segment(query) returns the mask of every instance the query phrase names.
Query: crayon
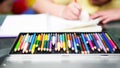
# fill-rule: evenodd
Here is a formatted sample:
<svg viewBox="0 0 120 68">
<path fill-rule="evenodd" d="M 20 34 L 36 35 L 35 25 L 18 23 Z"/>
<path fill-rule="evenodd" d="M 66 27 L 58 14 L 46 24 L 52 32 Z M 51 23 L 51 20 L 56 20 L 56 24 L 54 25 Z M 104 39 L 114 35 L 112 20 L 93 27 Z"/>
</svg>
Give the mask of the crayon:
<svg viewBox="0 0 120 68">
<path fill-rule="evenodd" d="M 44 46 L 45 37 L 45 34 L 43 34 L 43 36 L 42 43 L 40 49 L 42 53 Z"/>
<path fill-rule="evenodd" d="M 22 48 L 22 46 L 26 35 L 24 35 L 19 47 L 18 50 L 19 52 Z"/>
<path fill-rule="evenodd" d="M 21 51 L 24 47 L 25 45 L 25 44 L 27 41 L 29 34 L 27 33 L 24 40 L 22 47 Z"/>
<path fill-rule="evenodd" d="M 36 38 L 36 33 L 34 33 L 32 38 L 31 43 L 29 48 L 29 52 L 33 51 L 32 50 L 32 48 Z"/>
<path fill-rule="evenodd" d="M 74 52 L 75 48 L 74 50 L 74 44 L 72 36 L 72 34 L 70 34 L 71 44 L 71 48 Z"/>
<path fill-rule="evenodd" d="M 33 54 L 35 51 L 36 45 L 37 37 L 36 35 L 33 46 L 32 47 L 31 53 Z"/>
<path fill-rule="evenodd" d="M 83 55 L 84 53 L 84 52 L 82 48 L 82 44 L 83 45 L 81 38 L 80 40 L 80 37 L 78 37 L 80 43 L 79 48 L 80 46 L 80 51 Z"/>
<path fill-rule="evenodd" d="M 112 48 L 113 50 L 114 52 L 115 50 L 114 45 L 112 43 L 109 36 L 107 35 L 105 34 L 107 33 L 104 33 L 107 39 L 107 40 Z"/>
<path fill-rule="evenodd" d="M 108 49 L 107 45 L 103 39 L 100 34 L 98 34 L 101 40 L 105 47 L 108 52 L 109 52 L 109 47 Z"/>
<path fill-rule="evenodd" d="M 53 33 L 52 40 L 52 44 L 54 47 L 56 43 L 56 39 L 57 40 L 55 35 Z"/>
<path fill-rule="evenodd" d="M 60 45 L 61 47 L 60 42 L 60 37 L 58 33 L 57 38 L 57 48 L 59 52 L 60 50 Z"/>
<path fill-rule="evenodd" d="M 63 47 L 63 43 L 62 38 L 62 34 L 60 34 L 60 44 L 61 50 Z"/>
<path fill-rule="evenodd" d="M 90 39 L 88 34 L 85 36 L 87 36 L 88 42 L 90 46 L 90 47 L 94 52 L 94 48 L 91 40 Z"/>
<path fill-rule="evenodd" d="M 69 54 L 69 48 L 67 42 L 67 36 L 65 32 L 65 39 L 66 49 L 66 53 Z"/>
<path fill-rule="evenodd" d="M 46 51 L 49 51 L 49 47 L 50 41 L 49 43 L 50 38 L 50 34 L 47 34 L 47 44 Z"/>
<path fill-rule="evenodd" d="M 67 34 L 67 39 L 68 47 L 71 48 L 70 36 L 71 35 Z"/>
<path fill-rule="evenodd" d="M 25 53 L 27 49 L 29 40 L 30 38 L 30 37 L 29 35 L 26 41 L 23 49 L 23 53 Z"/>
<path fill-rule="evenodd" d="M 14 49 L 15 53 L 17 51 L 20 45 L 20 43 L 21 43 L 24 36 L 22 35 L 21 35 Z"/>
<path fill-rule="evenodd" d="M 82 39 L 84 43 L 87 53 L 90 53 L 88 46 L 84 37 L 84 34 L 81 34 Z"/>
<path fill-rule="evenodd" d="M 104 33 L 101 34 L 101 35 L 103 39 L 107 45 L 111 53 L 113 53 L 113 50 L 109 42 Z"/>
<path fill-rule="evenodd" d="M 107 51 L 105 47 L 97 33 L 95 33 L 96 37 L 97 37 L 99 42 L 100 42 L 100 44 L 102 47 L 105 53 L 107 53 Z"/>
<path fill-rule="evenodd" d="M 45 34 L 44 45 L 43 50 L 46 51 L 47 50 L 47 46 L 48 36 L 49 35 Z"/>
<path fill-rule="evenodd" d="M 83 41 L 81 35 L 80 37 L 82 50 L 81 51 L 82 54 L 87 54 L 87 52 Z"/>
<path fill-rule="evenodd" d="M 36 47 L 38 47 L 40 43 L 40 36 L 41 38 L 40 34 L 38 34 L 36 43 Z"/>
<path fill-rule="evenodd" d="M 88 44 L 88 40 L 86 36 L 86 34 L 83 34 L 86 44 Z"/>
<path fill-rule="evenodd" d="M 102 50 L 103 49 L 99 41 L 97 36 L 94 34 L 93 35 L 93 36 L 98 44 L 100 49 Z"/>
<path fill-rule="evenodd" d="M 93 45 L 94 49 L 96 49 L 96 44 L 95 46 L 92 36 L 91 38 L 91 34 L 88 34 L 89 37 Z"/>
<path fill-rule="evenodd" d="M 96 48 L 100 53 L 101 49 L 100 49 L 95 37 L 91 34 L 89 35 L 93 40 L 93 42 L 96 47 Z"/>
<path fill-rule="evenodd" d="M 107 41 L 110 47 L 110 49 L 111 47 L 114 52 L 115 50 L 115 49 L 111 43 L 108 38 L 104 32 L 102 32 L 103 35 Z"/>
<path fill-rule="evenodd" d="M 79 46 L 79 39 L 78 41 L 77 36 L 75 32 L 74 34 L 74 38 L 77 46 Z"/>
<path fill-rule="evenodd" d="M 36 46 L 34 43 L 31 51 L 31 54 L 34 54 Z"/>
<path fill-rule="evenodd" d="M 113 41 L 108 34 L 109 33 L 105 33 L 110 42 L 115 49 L 117 49 L 116 45 Z"/>
<path fill-rule="evenodd" d="M 43 34 L 40 34 L 40 41 L 38 45 L 38 50 L 39 52 L 41 47 L 43 36 Z"/>
<path fill-rule="evenodd" d="M 63 46 L 63 50 L 66 51 L 66 46 L 65 42 L 65 38 L 64 35 L 65 37 L 64 33 L 62 36 Z"/>
<path fill-rule="evenodd" d="M 28 53 L 30 46 L 32 39 L 33 35 L 30 35 L 30 37 L 28 41 L 28 45 L 26 51 L 24 52 Z"/>
<path fill-rule="evenodd" d="M 74 35 L 72 33 L 72 38 L 73 40 L 75 53 L 78 53 L 77 45 L 75 41 Z"/>
<path fill-rule="evenodd" d="M 57 40 L 58 38 L 56 33 L 55 35 L 55 39 L 56 37 L 55 42 L 55 51 L 59 50 L 58 49 L 57 46 L 58 48 L 57 44 Z"/>
<path fill-rule="evenodd" d="M 50 36 L 49 43 L 50 41 L 49 48 L 49 52 L 53 51 L 52 50 L 52 34 L 50 34 Z"/>
</svg>

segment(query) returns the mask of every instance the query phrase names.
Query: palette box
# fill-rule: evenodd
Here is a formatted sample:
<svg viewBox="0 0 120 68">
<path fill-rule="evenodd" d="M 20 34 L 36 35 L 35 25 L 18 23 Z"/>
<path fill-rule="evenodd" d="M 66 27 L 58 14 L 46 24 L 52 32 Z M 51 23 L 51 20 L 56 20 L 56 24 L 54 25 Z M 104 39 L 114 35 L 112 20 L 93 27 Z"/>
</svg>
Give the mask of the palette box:
<svg viewBox="0 0 120 68">
<path fill-rule="evenodd" d="M 11 49 L 10 54 L 30 54 L 32 53 L 28 51 L 27 53 L 22 53 L 22 50 L 18 51 L 14 51 L 16 45 L 21 35 L 26 35 L 27 34 L 31 35 L 36 34 L 37 37 L 39 34 L 47 34 L 48 35 L 49 34 L 54 35 L 59 34 L 57 35 L 67 34 L 65 35 L 70 34 L 72 35 L 73 33 L 73 35 L 76 34 L 78 38 L 78 35 L 81 39 L 81 34 L 87 34 L 85 35 L 94 34 L 96 33 L 97 34 L 107 33 L 115 45 L 116 45 L 117 49 L 115 49 L 114 53 L 112 53 L 109 51 L 106 53 L 103 51 L 105 50 L 101 50 L 100 53 L 97 49 L 93 51 L 90 49 L 90 47 L 89 43 L 87 43 L 90 53 L 87 54 L 91 54 L 119 54 L 120 52 L 118 45 L 120 44 L 116 44 L 115 40 L 113 40 L 112 35 L 111 37 L 110 33 L 106 32 L 28 32 L 30 33 L 26 32 L 27 33 L 23 32 L 25 33 L 20 33 L 13 45 L 13 47 Z M 55 51 L 55 47 L 54 45 L 51 52 L 50 52 L 46 50 L 47 51 L 42 50 L 44 51 L 38 51 L 36 46 L 35 48 L 35 52 L 33 54 L 82 54 L 80 49 L 77 45 L 78 51 L 77 53 L 75 53 L 75 51 L 69 48 L 68 47 L 69 52 L 70 53 L 68 53 L 62 49 L 59 50 L 61 51 Z M 80 41 L 84 43 L 82 39 L 79 40 L 82 40 Z M 85 48 L 85 45 L 84 46 Z"/>
</svg>

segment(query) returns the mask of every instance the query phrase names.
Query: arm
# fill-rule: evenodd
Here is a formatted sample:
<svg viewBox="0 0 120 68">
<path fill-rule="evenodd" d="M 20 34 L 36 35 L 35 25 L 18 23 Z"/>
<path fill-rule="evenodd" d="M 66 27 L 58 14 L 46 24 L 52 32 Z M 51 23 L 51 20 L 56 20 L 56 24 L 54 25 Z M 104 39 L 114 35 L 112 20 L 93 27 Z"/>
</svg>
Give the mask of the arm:
<svg viewBox="0 0 120 68">
<path fill-rule="evenodd" d="M 69 6 L 63 5 L 59 5 L 55 4 L 52 0 L 37 0 L 34 6 L 33 5 L 33 9 L 39 13 L 49 13 L 56 16 L 62 17 L 62 18 L 74 20 L 79 18 L 81 8 L 78 4 L 74 2 L 68 5 Z"/>
</svg>

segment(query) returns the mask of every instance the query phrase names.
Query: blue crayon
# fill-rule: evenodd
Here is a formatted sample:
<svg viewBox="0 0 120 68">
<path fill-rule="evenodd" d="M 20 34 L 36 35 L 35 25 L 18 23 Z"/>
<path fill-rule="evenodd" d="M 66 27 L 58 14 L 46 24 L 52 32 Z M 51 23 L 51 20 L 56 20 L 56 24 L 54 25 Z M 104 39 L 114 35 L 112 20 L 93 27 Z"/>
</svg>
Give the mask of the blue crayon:
<svg viewBox="0 0 120 68">
<path fill-rule="evenodd" d="M 88 40 L 85 34 L 84 33 L 84 37 L 87 44 L 88 44 Z"/>
<path fill-rule="evenodd" d="M 31 35 L 28 42 L 29 44 L 27 51 L 28 50 L 29 50 L 32 39 L 33 35 Z"/>
<path fill-rule="evenodd" d="M 105 42 L 110 50 L 111 54 L 112 53 L 114 52 L 108 39 L 107 38 L 104 33 L 102 33 L 102 37 Z"/>
<path fill-rule="evenodd" d="M 101 51 L 99 46 L 97 42 L 93 36 L 89 34 L 90 37 L 93 41 L 95 45 L 99 52 Z"/>
<path fill-rule="evenodd" d="M 79 37 L 77 37 L 78 43 L 80 46 L 81 44 L 81 42 Z"/>
<path fill-rule="evenodd" d="M 79 43 L 77 38 L 76 36 L 75 41 L 77 46 L 79 46 Z"/>
<path fill-rule="evenodd" d="M 86 40 L 83 33 L 82 35 L 81 33 L 81 36 L 83 40 L 85 47 L 87 51 L 87 53 L 90 53 L 88 46 L 86 42 Z"/>
<path fill-rule="evenodd" d="M 34 33 L 33 37 L 32 37 L 30 46 L 29 51 L 33 50 L 32 49 L 32 47 L 35 41 L 36 35 L 36 33 Z"/>
<path fill-rule="evenodd" d="M 76 53 L 78 53 L 77 45 L 75 41 L 74 35 L 72 33 L 72 36 L 74 47 Z"/>
</svg>

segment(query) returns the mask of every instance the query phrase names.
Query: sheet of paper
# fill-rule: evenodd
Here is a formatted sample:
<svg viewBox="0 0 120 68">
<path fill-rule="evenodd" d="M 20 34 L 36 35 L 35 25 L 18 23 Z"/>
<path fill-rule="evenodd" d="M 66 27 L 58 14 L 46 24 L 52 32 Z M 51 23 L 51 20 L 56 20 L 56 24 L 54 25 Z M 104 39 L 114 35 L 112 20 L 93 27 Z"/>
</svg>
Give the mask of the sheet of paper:
<svg viewBox="0 0 120 68">
<path fill-rule="evenodd" d="M 81 20 L 65 20 L 65 19 L 54 16 L 47 14 L 36 14 L 34 15 L 11 15 L 7 16 L 5 20 L 0 29 L 0 37 L 9 37 L 18 36 L 20 32 L 51 32 L 66 31 L 71 31 L 75 32 L 73 31 L 81 32 L 85 31 L 88 32 L 92 31 L 92 32 L 94 31 L 99 32 L 97 31 L 101 31 L 102 28 L 99 26 L 96 25 L 98 24 L 100 20 L 99 19 L 93 20 L 91 20 L 87 19 L 87 21 Z M 93 30 L 88 30 L 89 28 L 89 27 Z"/>
<path fill-rule="evenodd" d="M 95 27 L 93 25 L 97 26 L 96 25 L 100 22 L 100 19 L 91 20 L 85 21 L 84 22 L 85 19 L 81 21 L 82 20 L 68 20 L 54 16 L 50 15 L 48 15 L 47 19 L 48 17 L 47 21 L 48 20 L 47 24 L 47 28 L 52 31 L 56 31 L 68 29 L 76 28 L 80 28 L 80 29 L 84 27 L 89 27 L 90 26 Z"/>
<path fill-rule="evenodd" d="M 16 36 L 21 32 L 46 32 L 47 28 L 46 27 L 46 20 L 47 22 L 46 18 L 47 20 L 46 15 L 42 14 L 38 14 L 36 15 L 13 15 L 7 16 L 7 18 L 6 19 L 1 27 L 0 31 L 0 35 L 1 37 L 4 36 L 2 37 L 7 36 L 9 37 L 10 36 Z"/>
</svg>

